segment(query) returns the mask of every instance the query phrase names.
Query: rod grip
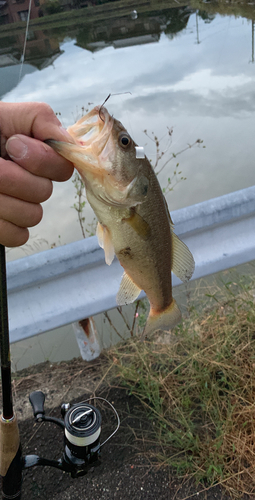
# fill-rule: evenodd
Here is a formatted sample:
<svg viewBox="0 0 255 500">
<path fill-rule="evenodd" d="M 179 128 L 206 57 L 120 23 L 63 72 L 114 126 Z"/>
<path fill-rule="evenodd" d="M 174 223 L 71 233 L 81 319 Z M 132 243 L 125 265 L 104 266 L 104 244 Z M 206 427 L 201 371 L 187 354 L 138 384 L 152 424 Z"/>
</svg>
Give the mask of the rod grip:
<svg viewBox="0 0 255 500">
<path fill-rule="evenodd" d="M 11 463 L 16 455 L 19 448 L 20 442 L 18 425 L 17 420 L 15 415 L 11 421 L 5 420 L 0 415 L 0 475 L 5 476 L 8 470 Z"/>
</svg>

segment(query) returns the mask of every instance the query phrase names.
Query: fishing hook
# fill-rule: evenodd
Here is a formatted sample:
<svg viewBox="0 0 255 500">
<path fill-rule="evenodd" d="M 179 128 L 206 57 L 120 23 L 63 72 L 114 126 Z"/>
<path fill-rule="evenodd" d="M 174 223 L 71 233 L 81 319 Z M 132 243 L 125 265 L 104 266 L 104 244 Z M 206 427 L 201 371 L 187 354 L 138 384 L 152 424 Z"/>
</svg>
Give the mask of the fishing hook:
<svg viewBox="0 0 255 500">
<path fill-rule="evenodd" d="M 99 117 L 104 123 L 104 121 L 100 114 L 101 112 L 101 110 L 104 105 L 111 96 L 112 94 L 110 93 L 104 101 L 100 107 L 99 112 Z"/>
<path fill-rule="evenodd" d="M 128 94 L 132 95 L 132 93 L 128 91 L 127 92 L 117 93 L 112 94 L 110 93 L 107 97 L 102 104 L 99 109 L 99 117 L 104 123 L 104 120 L 100 114 L 102 109 L 104 105 L 109 99 L 112 96 Z"/>
</svg>

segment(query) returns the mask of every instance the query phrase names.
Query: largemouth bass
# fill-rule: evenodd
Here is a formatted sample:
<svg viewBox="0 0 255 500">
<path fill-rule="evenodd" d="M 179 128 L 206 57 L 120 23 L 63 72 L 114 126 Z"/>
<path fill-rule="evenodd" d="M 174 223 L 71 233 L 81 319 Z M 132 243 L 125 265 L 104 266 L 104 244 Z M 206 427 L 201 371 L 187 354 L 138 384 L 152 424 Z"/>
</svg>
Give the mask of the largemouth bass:
<svg viewBox="0 0 255 500">
<path fill-rule="evenodd" d="M 136 145 L 122 124 L 111 116 L 104 107 L 97 106 L 67 130 L 75 143 L 60 142 L 51 140 L 46 141 L 55 151 L 73 163 L 85 183 L 87 198 L 95 213 L 98 220 L 97 233 L 99 244 L 104 249 L 106 263 L 110 266 L 115 254 L 124 269 L 124 273 L 116 299 L 117 305 L 124 305 L 132 302 L 138 298 L 140 291 L 144 289 L 150 303 L 150 310 L 144 333 L 147 335 L 159 329 L 170 330 L 181 320 L 181 313 L 172 295 L 171 269 L 183 282 L 189 280 L 194 270 L 194 260 L 188 248 L 173 232 L 173 224 L 168 209 L 167 204 L 152 166 L 147 158 L 137 158 Z"/>
</svg>

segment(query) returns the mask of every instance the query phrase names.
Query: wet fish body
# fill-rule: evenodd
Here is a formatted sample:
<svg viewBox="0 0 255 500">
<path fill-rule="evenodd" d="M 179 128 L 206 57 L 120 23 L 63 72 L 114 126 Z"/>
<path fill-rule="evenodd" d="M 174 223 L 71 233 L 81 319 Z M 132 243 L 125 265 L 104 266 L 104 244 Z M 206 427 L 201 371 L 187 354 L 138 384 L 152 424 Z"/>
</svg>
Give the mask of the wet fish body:
<svg viewBox="0 0 255 500">
<path fill-rule="evenodd" d="M 104 248 L 106 263 L 110 265 L 115 254 L 124 269 L 124 273 L 116 299 L 118 305 L 128 304 L 137 299 L 141 290 L 145 291 L 150 303 L 150 310 L 145 329 L 145 336 L 158 329 L 171 329 L 181 320 L 181 313 L 172 295 L 171 269 L 182 281 L 189 280 L 194 270 L 194 260 L 186 245 L 174 234 L 173 227 L 168 208 L 156 175 L 147 158 L 136 158 L 136 145 L 120 122 L 110 116 L 105 108 L 97 107 L 67 130 L 74 140 L 74 144 L 48 141 L 54 150 L 72 162 L 79 172 L 84 181 L 88 200 L 98 218 L 97 234 L 100 246 Z"/>
</svg>

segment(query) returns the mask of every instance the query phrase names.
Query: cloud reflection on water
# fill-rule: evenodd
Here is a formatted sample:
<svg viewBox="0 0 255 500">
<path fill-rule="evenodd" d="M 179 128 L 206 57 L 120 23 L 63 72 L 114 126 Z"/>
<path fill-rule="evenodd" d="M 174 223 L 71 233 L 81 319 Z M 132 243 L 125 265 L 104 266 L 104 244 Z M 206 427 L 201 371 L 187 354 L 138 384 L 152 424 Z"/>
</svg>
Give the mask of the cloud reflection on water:
<svg viewBox="0 0 255 500">
<path fill-rule="evenodd" d="M 196 44 L 195 27 L 195 15 L 191 15 L 186 29 L 170 40 L 163 32 L 159 42 L 116 49 L 109 47 L 94 53 L 76 46 L 74 41 L 64 42 L 60 48 L 65 52 L 56 59 L 53 66 L 25 75 L 20 84 L 4 96 L 6 101 L 44 101 L 50 104 L 56 112 L 60 112 L 64 127 L 72 124 L 79 116 L 82 107 L 93 101 L 94 105 L 103 102 L 108 93 L 129 91 L 133 94 L 114 97 L 108 101 L 107 107 L 127 128 L 138 144 L 145 147 L 145 151 L 149 158 L 155 158 L 155 151 L 143 133 L 143 129 L 152 130 L 160 137 L 165 135 L 167 126 L 174 127 L 172 150 L 176 152 L 199 138 L 204 140 L 207 149 L 195 148 L 179 156 L 180 168 L 188 180 L 179 184 L 168 197 L 170 210 L 182 207 L 250 185 L 255 184 L 253 138 L 254 133 L 255 83 L 255 66 L 249 63 L 251 43 L 251 23 L 240 18 L 217 16 L 209 25 L 199 20 L 201 44 Z M 81 237 L 75 211 L 70 208 L 74 201 L 74 188 L 71 181 L 55 186 L 53 197 L 44 204 L 44 218 L 40 225 L 30 231 L 33 236 L 40 235 L 50 243 L 56 242 L 61 234 L 61 243 L 67 243 Z M 169 171 L 162 174 L 161 179 L 163 186 L 169 176 Z M 21 255 L 14 249 L 9 257 Z M 93 218 L 90 210 L 87 218 Z M 170 172 L 175 168 L 172 161 Z"/>
</svg>

